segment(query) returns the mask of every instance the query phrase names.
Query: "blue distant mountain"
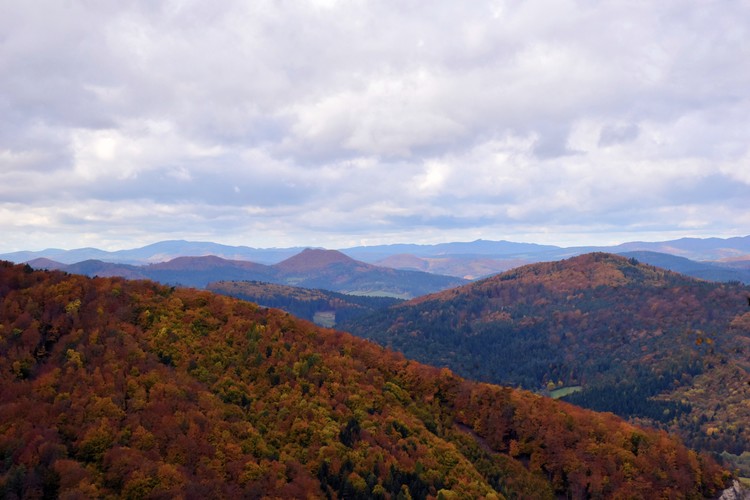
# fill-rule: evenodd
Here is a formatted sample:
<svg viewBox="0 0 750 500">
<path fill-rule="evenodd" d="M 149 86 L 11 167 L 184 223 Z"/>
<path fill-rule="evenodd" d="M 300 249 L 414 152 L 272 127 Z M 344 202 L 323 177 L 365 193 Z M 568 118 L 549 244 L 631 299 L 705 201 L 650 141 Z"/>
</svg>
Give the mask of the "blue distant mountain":
<svg viewBox="0 0 750 500">
<path fill-rule="evenodd" d="M 703 261 L 695 261 L 682 257 L 656 252 L 644 251 L 621 252 L 619 255 L 635 259 L 641 262 L 673 271 L 693 277 L 709 281 L 723 282 L 738 281 L 743 283 L 750 284 L 750 269 L 744 269 L 740 267 L 732 267 L 727 263 L 718 263 Z"/>
<path fill-rule="evenodd" d="M 418 270 L 432 273 L 472 279 L 497 273 L 525 264 L 558 260 L 593 251 L 627 254 L 633 252 L 647 252 L 632 255 L 639 260 L 707 280 L 750 282 L 750 236 L 727 238 L 685 238 L 660 242 L 629 242 L 613 246 L 593 246 L 563 247 L 520 242 L 479 240 L 468 242 L 454 242 L 429 245 L 417 244 L 400 244 L 352 247 L 340 250 L 344 255 L 366 263 L 405 270 Z M 169 240 L 137 248 L 110 252 L 94 248 L 66 250 L 53 248 L 40 251 L 21 251 L 0 255 L 0 259 L 21 263 L 43 258 L 69 265 L 89 260 L 128 265 L 154 264 L 184 257 L 216 256 L 226 260 L 245 261 L 268 265 L 273 265 L 300 253 L 304 248 L 254 248 L 246 246 L 232 246 L 209 242 L 194 242 L 182 240 Z M 679 257 L 686 260 L 669 259 L 665 256 Z"/>
<path fill-rule="evenodd" d="M 166 284 L 202 288 L 216 281 L 258 281 L 360 295 L 410 298 L 466 284 L 466 280 L 456 277 L 417 271 L 402 270 L 369 264 L 355 260 L 335 250 L 306 249 L 274 265 L 269 265 L 243 260 L 231 260 L 214 256 L 180 257 L 164 262 L 140 265 L 134 265 L 90 259 L 69 265 L 43 258 L 34 259 L 28 262 L 30 266 L 39 269 L 57 269 L 72 273 L 103 277 L 120 276 L 131 279 L 149 279 Z"/>
<path fill-rule="evenodd" d="M 480 239 L 472 242 L 457 242 L 429 245 L 407 244 L 400 244 L 354 247 L 340 250 L 344 253 L 354 258 L 367 261 L 377 261 L 394 255 L 407 254 L 422 257 L 457 256 L 489 256 L 516 257 L 529 257 L 547 252 L 556 252 L 563 249 L 557 246 L 505 241 L 492 241 Z"/>
<path fill-rule="evenodd" d="M 18 263 L 28 262 L 34 259 L 44 258 L 65 264 L 72 264 L 87 260 L 99 260 L 105 262 L 128 264 L 136 265 L 169 261 L 178 257 L 189 256 L 193 257 L 214 255 L 229 260 L 246 260 L 266 264 L 273 264 L 290 257 L 302 251 L 303 247 L 258 249 L 245 246 L 231 246 L 208 242 L 194 242 L 182 240 L 168 240 L 137 248 L 115 251 L 107 251 L 94 248 L 84 248 L 69 250 L 65 250 L 53 248 L 39 251 L 19 251 L 0 255 L 0 259 Z"/>
</svg>

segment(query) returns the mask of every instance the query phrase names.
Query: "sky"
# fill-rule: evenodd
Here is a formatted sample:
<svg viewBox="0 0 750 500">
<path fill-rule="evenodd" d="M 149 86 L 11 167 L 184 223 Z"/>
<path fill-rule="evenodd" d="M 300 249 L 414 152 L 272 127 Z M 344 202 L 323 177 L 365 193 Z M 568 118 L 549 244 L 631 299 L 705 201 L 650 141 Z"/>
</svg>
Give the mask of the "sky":
<svg viewBox="0 0 750 500">
<path fill-rule="evenodd" d="M 497 1 L 325 0 L 182 1 L 0 0 L 0 252 L 93 246 L 109 250 L 132 248 L 163 240 L 181 239 L 258 247 L 318 246 L 332 248 L 391 243 L 432 243 L 486 239 L 570 245 L 666 240 L 680 237 L 741 236 L 750 234 L 750 8 L 748 0 Z"/>
</svg>

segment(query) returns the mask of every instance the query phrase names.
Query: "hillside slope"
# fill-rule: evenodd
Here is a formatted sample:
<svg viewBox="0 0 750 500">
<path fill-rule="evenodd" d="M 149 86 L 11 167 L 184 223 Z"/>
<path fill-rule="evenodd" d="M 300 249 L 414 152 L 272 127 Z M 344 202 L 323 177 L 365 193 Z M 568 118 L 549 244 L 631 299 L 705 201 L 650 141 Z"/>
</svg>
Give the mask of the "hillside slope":
<svg viewBox="0 0 750 500">
<path fill-rule="evenodd" d="M 396 349 L 417 360 L 450 367 L 465 376 L 496 383 L 519 385 L 532 390 L 583 389 L 566 397 L 579 404 L 679 430 L 691 444 L 715 451 L 750 452 L 750 406 L 732 403 L 750 399 L 750 361 L 750 327 L 749 288 L 735 283 L 721 284 L 701 281 L 609 254 L 595 253 L 560 261 L 526 266 L 456 289 L 421 297 L 341 327 Z M 695 380 L 716 391 L 688 391 Z M 718 383 L 734 372 L 738 383 Z"/>
<path fill-rule="evenodd" d="M 299 254 L 272 266 L 276 273 L 275 282 L 301 287 L 323 289 L 344 293 L 363 295 L 386 296 L 401 298 L 409 298 L 457 286 L 466 283 L 464 279 L 417 271 L 400 270 L 369 264 L 355 260 L 335 250 L 307 249 Z"/>
<path fill-rule="evenodd" d="M 409 498 L 463 497 L 478 498 L 603 498 L 708 497 L 716 495 L 729 478 L 713 461 L 688 450 L 667 434 L 638 428 L 608 414 L 598 414 L 525 392 L 466 381 L 445 370 L 427 367 L 346 334 L 322 329 L 278 311 L 210 293 L 111 278 L 88 278 L 0 263 L 0 398 L 0 497 L 256 498 Z"/>
<path fill-rule="evenodd" d="M 378 310 L 383 309 L 402 301 L 394 298 L 351 295 L 317 289 L 312 289 L 254 281 L 219 281 L 210 283 L 206 286 L 207 290 L 217 293 L 250 301 L 266 307 L 278 308 L 290 313 L 297 317 L 311 321 L 323 326 L 332 327 L 338 322 L 349 320 L 366 315 Z"/>
</svg>

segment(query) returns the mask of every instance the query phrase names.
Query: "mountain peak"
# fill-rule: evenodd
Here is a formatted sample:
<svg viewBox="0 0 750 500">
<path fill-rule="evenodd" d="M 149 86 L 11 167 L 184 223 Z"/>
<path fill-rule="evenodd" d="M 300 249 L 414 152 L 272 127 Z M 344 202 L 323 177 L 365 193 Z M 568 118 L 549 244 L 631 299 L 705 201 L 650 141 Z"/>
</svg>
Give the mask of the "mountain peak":
<svg viewBox="0 0 750 500">
<path fill-rule="evenodd" d="M 67 265 L 48 258 L 40 257 L 27 261 L 26 263 L 35 269 L 58 270 L 63 268 Z"/>
<path fill-rule="evenodd" d="M 556 293 L 577 293 L 602 286 L 617 287 L 635 283 L 651 286 L 662 286 L 667 275 L 674 279 L 686 282 L 694 281 L 692 278 L 641 263 L 635 259 L 604 252 L 592 252 L 557 261 L 527 264 L 468 284 L 456 289 L 446 290 L 412 299 L 413 304 L 435 300 L 450 300 L 459 295 L 470 295 L 481 294 L 512 283 L 516 286 L 527 287 L 542 287 Z"/>
<path fill-rule="evenodd" d="M 355 264 L 358 262 L 337 250 L 330 250 L 315 248 L 307 248 L 301 252 L 273 266 L 286 272 L 294 272 L 314 270 L 328 267 L 335 264 Z"/>
<path fill-rule="evenodd" d="M 664 273 L 656 270 L 650 266 L 641 264 L 636 260 L 604 252 L 594 252 L 559 261 L 530 264 L 511 270 L 491 278 L 488 280 L 506 280 L 513 277 L 523 282 L 538 282 L 562 290 L 570 291 L 578 289 L 591 288 L 604 285 L 609 286 L 623 285 L 636 279 L 641 280 L 656 280 Z"/>
</svg>

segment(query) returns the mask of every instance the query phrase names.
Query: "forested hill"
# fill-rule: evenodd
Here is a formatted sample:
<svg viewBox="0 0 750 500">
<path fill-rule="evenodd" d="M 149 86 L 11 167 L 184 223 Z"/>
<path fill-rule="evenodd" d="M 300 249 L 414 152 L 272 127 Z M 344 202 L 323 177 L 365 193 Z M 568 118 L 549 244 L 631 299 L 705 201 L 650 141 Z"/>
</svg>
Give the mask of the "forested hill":
<svg viewBox="0 0 750 500">
<path fill-rule="evenodd" d="M 312 289 L 254 281 L 219 281 L 207 284 L 206 289 L 213 292 L 250 301 L 266 307 L 272 307 L 282 309 L 299 318 L 306 319 L 322 326 L 333 327 L 336 323 L 360 317 L 403 301 L 390 297 L 345 294 L 318 289 Z"/>
<path fill-rule="evenodd" d="M 279 311 L 203 291 L 171 288 L 144 281 L 127 281 L 120 278 L 89 278 L 0 263 L 0 450 L 0 498 L 100 498 L 104 497 L 153 498 L 325 498 L 586 498 L 714 497 L 729 477 L 712 460 L 689 450 L 665 433 L 641 429 L 608 414 L 599 414 L 526 392 L 466 381 L 445 369 L 430 368 L 344 333 L 322 329 Z"/>
<path fill-rule="evenodd" d="M 701 281 L 611 254 L 592 253 L 561 261 L 526 266 L 455 289 L 421 297 L 341 327 L 396 349 L 417 360 L 447 366 L 466 377 L 557 393 L 583 389 L 567 397 L 572 401 L 594 409 L 612 411 L 626 417 L 646 419 L 650 424 L 667 426 L 678 431 L 695 447 L 738 454 L 750 450 L 750 409 L 742 402 L 750 399 L 750 308 L 748 304 L 750 288 L 736 283 L 719 284 Z M 694 386 L 713 390 L 687 390 Z"/>
</svg>

